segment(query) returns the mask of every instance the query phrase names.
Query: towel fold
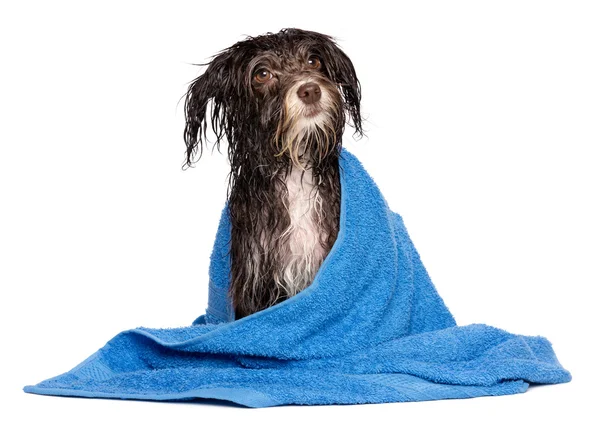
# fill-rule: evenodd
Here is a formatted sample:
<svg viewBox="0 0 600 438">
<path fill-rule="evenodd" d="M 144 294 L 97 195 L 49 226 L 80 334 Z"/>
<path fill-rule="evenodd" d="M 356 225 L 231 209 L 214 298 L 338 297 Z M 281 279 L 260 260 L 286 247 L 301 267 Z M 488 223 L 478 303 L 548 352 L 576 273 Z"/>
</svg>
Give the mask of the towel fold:
<svg viewBox="0 0 600 438">
<path fill-rule="evenodd" d="M 526 391 L 529 383 L 561 383 L 570 381 L 571 376 L 559 363 L 549 342 L 545 338 L 515 335 L 483 324 L 458 326 L 433 285 L 399 215 L 391 211 L 378 188 L 356 157 L 343 148 L 340 159 L 341 202 L 340 227 L 337 239 L 310 286 L 286 301 L 237 321 L 228 296 L 230 224 L 227 205 L 222 213 L 210 263 L 209 300 L 206 312 L 187 327 L 172 329 L 139 328 L 120 333 L 89 358 L 69 372 L 23 389 L 35 394 L 154 400 L 176 400 L 201 398 L 220 399 L 251 407 L 261 407 L 288 404 L 346 404 L 414 401 L 512 394 Z"/>
</svg>

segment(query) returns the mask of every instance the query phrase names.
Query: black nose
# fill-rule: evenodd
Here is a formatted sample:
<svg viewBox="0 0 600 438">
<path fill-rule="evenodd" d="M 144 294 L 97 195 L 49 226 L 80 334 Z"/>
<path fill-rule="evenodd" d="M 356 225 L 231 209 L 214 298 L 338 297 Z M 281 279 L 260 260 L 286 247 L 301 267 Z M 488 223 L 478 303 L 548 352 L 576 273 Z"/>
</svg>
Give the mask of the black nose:
<svg viewBox="0 0 600 438">
<path fill-rule="evenodd" d="M 319 101 L 321 96 L 321 92 L 320 88 L 317 84 L 313 82 L 309 82 L 300 86 L 297 92 L 298 97 L 305 103 L 308 104 L 315 103 Z"/>
</svg>

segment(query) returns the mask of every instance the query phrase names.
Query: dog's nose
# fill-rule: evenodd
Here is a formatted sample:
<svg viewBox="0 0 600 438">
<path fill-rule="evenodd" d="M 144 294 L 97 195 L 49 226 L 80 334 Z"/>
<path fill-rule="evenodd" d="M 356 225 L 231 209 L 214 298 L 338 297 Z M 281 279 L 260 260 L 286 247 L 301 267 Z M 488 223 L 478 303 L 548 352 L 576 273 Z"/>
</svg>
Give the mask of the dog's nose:
<svg viewBox="0 0 600 438">
<path fill-rule="evenodd" d="M 321 92 L 320 88 L 317 84 L 313 82 L 309 82 L 300 86 L 297 92 L 298 97 L 305 103 L 308 104 L 315 103 L 319 101 L 321 96 Z"/>
</svg>

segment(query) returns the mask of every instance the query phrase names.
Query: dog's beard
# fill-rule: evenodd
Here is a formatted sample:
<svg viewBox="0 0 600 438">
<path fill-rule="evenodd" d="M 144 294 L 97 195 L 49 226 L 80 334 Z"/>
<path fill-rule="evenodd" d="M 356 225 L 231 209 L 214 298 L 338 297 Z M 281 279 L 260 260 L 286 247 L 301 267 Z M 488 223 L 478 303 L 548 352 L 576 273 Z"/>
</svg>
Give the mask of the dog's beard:
<svg viewBox="0 0 600 438">
<path fill-rule="evenodd" d="M 308 106 L 297 97 L 297 90 L 303 83 L 299 82 L 289 89 L 285 96 L 282 108 L 282 116 L 276 132 L 274 140 L 279 150 L 277 157 L 287 153 L 292 164 L 304 170 L 309 162 L 313 166 L 318 166 L 334 149 L 339 141 L 340 121 L 342 117 L 342 103 L 340 95 L 332 84 L 319 84 L 321 89 L 321 100 Z"/>
</svg>

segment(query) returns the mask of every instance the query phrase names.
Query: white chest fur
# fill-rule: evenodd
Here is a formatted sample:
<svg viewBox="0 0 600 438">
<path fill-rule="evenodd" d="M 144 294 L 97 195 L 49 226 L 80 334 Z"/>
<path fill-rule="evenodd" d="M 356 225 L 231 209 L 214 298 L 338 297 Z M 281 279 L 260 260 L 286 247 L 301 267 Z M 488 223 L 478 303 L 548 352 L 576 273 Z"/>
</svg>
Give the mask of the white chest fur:
<svg viewBox="0 0 600 438">
<path fill-rule="evenodd" d="M 289 297 L 310 285 L 327 253 L 320 242 L 322 231 L 321 221 L 322 215 L 322 200 L 314 183 L 311 169 L 305 171 L 295 166 L 286 179 L 288 198 L 287 206 L 291 225 L 284 231 L 282 241 L 287 243 L 280 246 L 281 268 L 282 272 L 278 275 L 280 283 L 284 288 Z"/>
</svg>

